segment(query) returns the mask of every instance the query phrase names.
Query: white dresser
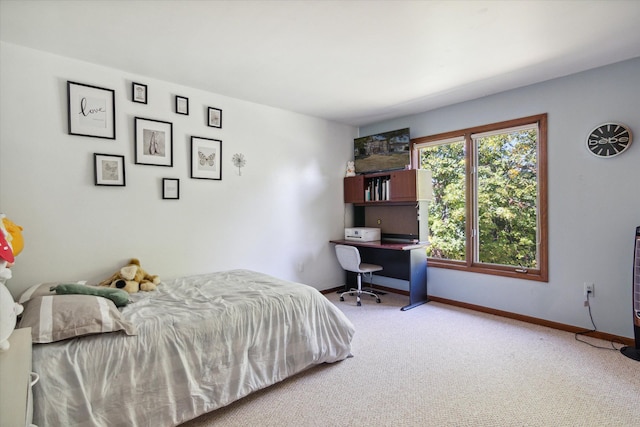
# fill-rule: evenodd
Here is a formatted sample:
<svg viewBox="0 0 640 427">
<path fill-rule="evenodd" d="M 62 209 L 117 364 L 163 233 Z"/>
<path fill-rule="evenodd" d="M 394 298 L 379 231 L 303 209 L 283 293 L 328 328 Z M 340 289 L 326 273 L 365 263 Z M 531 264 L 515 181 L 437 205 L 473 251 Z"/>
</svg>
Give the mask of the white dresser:
<svg viewBox="0 0 640 427">
<path fill-rule="evenodd" d="M 0 353 L 0 426 L 14 427 L 30 426 L 32 419 L 32 397 L 31 393 L 32 377 L 32 344 L 30 328 L 15 329 L 9 339 L 10 348 L 6 351 Z"/>
</svg>

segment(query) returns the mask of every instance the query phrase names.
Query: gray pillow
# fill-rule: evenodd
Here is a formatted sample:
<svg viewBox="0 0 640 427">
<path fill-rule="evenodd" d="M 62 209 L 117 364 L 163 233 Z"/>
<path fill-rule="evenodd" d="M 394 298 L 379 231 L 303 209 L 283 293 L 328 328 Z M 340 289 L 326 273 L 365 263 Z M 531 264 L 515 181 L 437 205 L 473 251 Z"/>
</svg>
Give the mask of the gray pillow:
<svg viewBox="0 0 640 427">
<path fill-rule="evenodd" d="M 86 335 L 122 331 L 128 335 L 136 335 L 135 326 L 122 318 L 121 314 L 111 300 L 98 296 L 69 294 L 71 295 L 53 295 L 39 296 L 28 300 L 24 305 L 24 309 L 19 324 L 19 328 L 31 327 L 33 343 L 48 343 Z"/>
</svg>

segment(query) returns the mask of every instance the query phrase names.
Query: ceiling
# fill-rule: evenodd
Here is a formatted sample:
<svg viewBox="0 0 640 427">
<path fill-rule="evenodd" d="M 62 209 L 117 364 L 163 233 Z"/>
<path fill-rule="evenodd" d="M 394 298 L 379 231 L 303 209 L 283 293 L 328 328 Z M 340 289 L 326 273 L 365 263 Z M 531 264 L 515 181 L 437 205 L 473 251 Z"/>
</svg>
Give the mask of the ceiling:
<svg viewBox="0 0 640 427">
<path fill-rule="evenodd" d="M 356 126 L 421 112 L 640 56 L 640 1 L 321 1 L 97 1 L 34 1 L 0 0 L 0 40 L 212 92 Z"/>
</svg>

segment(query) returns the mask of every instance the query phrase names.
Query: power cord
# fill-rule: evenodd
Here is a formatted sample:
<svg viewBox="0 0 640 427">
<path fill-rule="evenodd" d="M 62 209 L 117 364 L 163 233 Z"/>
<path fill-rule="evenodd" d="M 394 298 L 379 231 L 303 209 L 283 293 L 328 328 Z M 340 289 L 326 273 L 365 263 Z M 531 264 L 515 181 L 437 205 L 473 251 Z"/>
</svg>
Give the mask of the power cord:
<svg viewBox="0 0 640 427">
<path fill-rule="evenodd" d="M 591 291 L 588 291 L 586 296 L 585 305 L 588 309 L 589 315 L 593 329 L 583 331 L 575 333 L 574 337 L 576 341 L 583 343 L 595 348 L 600 349 L 615 351 L 619 351 L 620 349 L 615 347 L 614 342 L 610 340 L 611 348 L 607 347 L 599 346 L 582 339 L 579 339 L 579 336 L 585 335 L 591 333 L 596 332 L 597 328 L 593 319 L 592 313 L 590 305 L 590 299 Z M 623 345 L 625 343 L 617 343 Z"/>
</svg>

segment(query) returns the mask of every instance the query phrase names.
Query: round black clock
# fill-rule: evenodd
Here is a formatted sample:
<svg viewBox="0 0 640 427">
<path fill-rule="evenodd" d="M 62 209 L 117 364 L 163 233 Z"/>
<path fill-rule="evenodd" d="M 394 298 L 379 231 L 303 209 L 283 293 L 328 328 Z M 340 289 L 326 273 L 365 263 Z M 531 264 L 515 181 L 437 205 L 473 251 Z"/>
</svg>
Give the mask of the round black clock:
<svg viewBox="0 0 640 427">
<path fill-rule="evenodd" d="M 590 132 L 586 142 L 588 149 L 594 156 L 606 158 L 617 156 L 627 150 L 631 144 L 632 140 L 632 135 L 630 129 L 623 124 L 610 122 L 598 126 Z"/>
</svg>

